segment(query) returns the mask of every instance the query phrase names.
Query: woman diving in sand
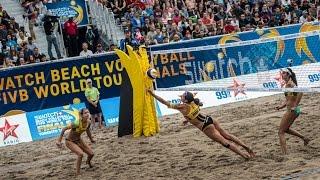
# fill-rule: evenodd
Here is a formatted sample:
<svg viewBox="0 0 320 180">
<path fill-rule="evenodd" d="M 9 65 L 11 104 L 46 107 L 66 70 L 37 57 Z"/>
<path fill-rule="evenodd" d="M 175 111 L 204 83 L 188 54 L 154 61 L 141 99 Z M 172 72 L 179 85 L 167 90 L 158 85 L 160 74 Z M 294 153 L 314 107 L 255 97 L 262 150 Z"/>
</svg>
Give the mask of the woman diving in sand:
<svg viewBox="0 0 320 180">
<path fill-rule="evenodd" d="M 195 126 L 202 131 L 211 139 L 219 143 L 225 147 L 231 150 L 246 159 L 254 157 L 255 155 L 251 148 L 250 148 L 235 136 L 229 133 L 221 127 L 218 121 L 212 119 L 210 116 L 200 113 L 200 107 L 202 104 L 198 98 L 194 98 L 194 94 L 190 92 L 186 92 L 180 96 L 182 104 L 172 104 L 169 102 L 154 94 L 153 90 L 148 89 L 148 92 L 160 102 L 165 105 L 169 108 L 175 109 L 179 111 L 183 114 L 187 121 L 183 122 L 189 122 Z M 247 152 L 242 152 L 237 146 L 232 143 L 230 143 L 231 141 L 238 145 L 242 146 Z"/>
<path fill-rule="evenodd" d="M 88 109 L 84 108 L 80 110 L 79 114 L 79 118 L 74 122 L 70 124 L 66 127 L 62 129 L 60 137 L 59 137 L 57 142 L 57 146 L 61 148 L 62 147 L 62 143 L 61 142 L 65 131 L 70 129 L 70 133 L 66 136 L 65 142 L 66 146 L 74 153 L 78 156 L 76 167 L 76 175 L 80 175 L 80 170 L 82 159 L 85 152 L 88 156 L 86 163 L 88 164 L 90 168 L 92 167 L 91 162 L 92 157 L 93 158 L 94 154 L 90 146 L 89 146 L 82 140 L 81 135 L 85 130 L 91 142 L 93 143 L 95 142 L 92 137 L 90 130 L 90 113 Z"/>
<path fill-rule="evenodd" d="M 286 144 L 285 133 L 287 133 L 296 136 L 300 138 L 304 141 L 304 145 L 308 144 L 310 140 L 302 135 L 298 132 L 290 128 L 293 123 L 298 116 L 299 116 L 301 112 L 299 104 L 301 100 L 303 93 L 295 92 L 285 92 L 286 101 L 280 106 L 277 106 L 276 109 L 279 110 L 287 106 L 287 110 L 282 119 L 280 123 L 280 126 L 278 134 L 279 134 L 281 149 L 283 154 L 287 154 L 287 149 Z M 298 86 L 297 81 L 295 73 L 289 68 L 287 68 L 280 71 L 282 77 L 285 82 L 285 88 L 292 88 Z"/>
</svg>

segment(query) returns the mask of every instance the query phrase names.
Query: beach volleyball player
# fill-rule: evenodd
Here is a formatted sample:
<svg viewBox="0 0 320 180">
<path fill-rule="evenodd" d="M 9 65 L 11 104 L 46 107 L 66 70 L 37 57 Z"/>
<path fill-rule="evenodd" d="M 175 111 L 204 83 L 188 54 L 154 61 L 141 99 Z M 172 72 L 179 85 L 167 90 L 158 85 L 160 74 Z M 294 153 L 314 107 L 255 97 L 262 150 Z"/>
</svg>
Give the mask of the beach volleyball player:
<svg viewBox="0 0 320 180">
<path fill-rule="evenodd" d="M 65 140 L 65 143 L 68 148 L 74 153 L 78 156 L 76 166 L 76 175 L 80 175 L 80 170 L 82 159 L 85 152 L 88 156 L 86 163 L 88 164 L 90 168 L 92 168 L 91 159 L 93 158 L 94 154 L 90 146 L 89 146 L 82 140 L 81 135 L 84 132 L 86 132 L 91 142 L 93 143 L 95 142 L 92 137 L 90 130 L 90 113 L 88 109 L 84 108 L 80 110 L 79 114 L 79 118 L 75 120 L 76 121 L 72 123 L 67 126 L 67 127 L 63 128 L 57 142 L 57 146 L 61 148 L 62 146 L 62 139 L 65 132 L 65 131 L 70 130 L 70 131 Z"/>
<path fill-rule="evenodd" d="M 210 116 L 202 114 L 200 111 L 200 107 L 202 104 L 198 98 L 194 98 L 194 94 L 190 92 L 186 92 L 180 96 L 182 104 L 173 104 L 169 102 L 154 94 L 153 90 L 149 89 L 148 92 L 160 102 L 165 105 L 169 108 L 175 109 L 179 111 L 183 114 L 187 121 L 194 125 L 210 138 L 236 153 L 246 159 L 254 157 L 255 155 L 251 148 L 250 148 L 235 136 L 229 133 L 221 127 L 218 121 L 212 119 Z M 241 151 L 237 146 L 232 143 L 242 146 L 246 151 L 246 152 Z"/>
<path fill-rule="evenodd" d="M 282 119 L 280 123 L 279 132 L 278 131 L 279 136 L 281 149 L 283 154 L 287 154 L 287 148 L 286 144 L 285 133 L 287 133 L 295 136 L 300 138 L 304 141 L 304 145 L 308 144 L 310 140 L 295 130 L 292 129 L 291 126 L 298 116 L 300 115 L 301 111 L 299 104 L 301 100 L 303 93 L 297 92 L 285 92 L 285 96 L 286 100 L 282 105 L 276 107 L 277 111 L 285 107 L 287 108 L 287 110 Z M 287 68 L 280 71 L 282 78 L 285 82 L 285 88 L 293 88 L 297 86 L 298 85 L 295 73 L 293 72 L 291 68 Z"/>
</svg>

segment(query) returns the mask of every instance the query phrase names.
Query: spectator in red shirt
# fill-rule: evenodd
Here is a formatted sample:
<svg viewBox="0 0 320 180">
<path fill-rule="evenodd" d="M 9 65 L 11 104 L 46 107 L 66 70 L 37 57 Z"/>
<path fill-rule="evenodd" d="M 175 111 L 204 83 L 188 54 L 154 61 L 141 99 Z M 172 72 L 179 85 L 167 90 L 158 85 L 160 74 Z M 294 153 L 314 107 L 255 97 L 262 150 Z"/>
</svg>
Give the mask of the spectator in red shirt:
<svg viewBox="0 0 320 180">
<path fill-rule="evenodd" d="M 235 32 L 236 28 L 232 25 L 231 26 L 231 22 L 232 21 L 228 20 L 227 19 L 226 24 L 224 27 L 225 33 L 229 34 L 230 33 Z"/>
<path fill-rule="evenodd" d="M 68 57 L 78 56 L 78 47 L 77 38 L 78 40 L 77 24 L 73 21 L 73 17 L 71 15 L 68 20 L 64 24 L 64 30 L 66 35 L 67 41 L 66 46 L 67 44 Z"/>
<path fill-rule="evenodd" d="M 207 26 L 211 25 L 212 23 L 212 21 L 206 12 L 203 13 L 203 18 L 201 18 L 202 23 Z"/>
<path fill-rule="evenodd" d="M 178 10 L 174 10 L 174 14 L 172 18 L 173 22 L 176 24 L 178 24 L 181 20 L 181 16 L 180 18 L 179 11 Z"/>
</svg>

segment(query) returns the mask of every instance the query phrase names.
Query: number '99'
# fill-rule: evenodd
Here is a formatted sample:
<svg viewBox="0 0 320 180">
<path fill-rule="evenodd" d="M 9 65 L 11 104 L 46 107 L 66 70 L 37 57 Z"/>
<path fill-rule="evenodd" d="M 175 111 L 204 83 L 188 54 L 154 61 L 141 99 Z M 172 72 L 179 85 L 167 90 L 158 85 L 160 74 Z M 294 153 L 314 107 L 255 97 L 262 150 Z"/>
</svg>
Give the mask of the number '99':
<svg viewBox="0 0 320 180">
<path fill-rule="evenodd" d="M 226 98 L 231 97 L 230 91 L 218 91 L 214 94 L 216 94 L 217 99 L 222 99 Z"/>
<path fill-rule="evenodd" d="M 312 82 L 319 81 L 320 79 L 320 73 L 318 74 L 308 75 L 308 77 L 311 83 Z"/>
</svg>

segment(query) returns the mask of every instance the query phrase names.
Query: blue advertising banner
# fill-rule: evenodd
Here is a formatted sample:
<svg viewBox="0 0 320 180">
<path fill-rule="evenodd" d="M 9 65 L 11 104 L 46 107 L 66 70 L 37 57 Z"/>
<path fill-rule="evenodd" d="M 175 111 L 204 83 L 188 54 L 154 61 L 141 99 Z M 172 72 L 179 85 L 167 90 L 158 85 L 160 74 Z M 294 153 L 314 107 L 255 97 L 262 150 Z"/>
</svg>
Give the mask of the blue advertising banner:
<svg viewBox="0 0 320 180">
<path fill-rule="evenodd" d="M 68 105 L 61 107 L 53 108 L 27 113 L 27 117 L 31 135 L 33 141 L 57 136 L 61 133 L 61 129 L 67 125 L 74 121 L 78 118 L 78 114 L 80 109 L 85 107 L 84 103 L 79 103 L 81 104 L 72 105 Z"/>
<path fill-rule="evenodd" d="M 231 34 L 219 37 L 193 41 L 189 41 L 161 46 L 150 47 L 153 63 L 159 74 L 159 78 L 156 80 L 158 88 L 165 88 L 191 84 L 202 82 L 207 80 L 220 79 L 230 77 L 231 73 L 229 68 L 231 64 L 236 75 L 241 75 L 266 71 L 286 67 L 290 65 L 295 66 L 310 63 L 320 62 L 320 45 L 319 35 L 320 25 L 305 24 L 284 28 L 261 30 L 261 33 L 254 32 L 239 34 Z M 219 43 L 213 46 L 216 48 L 199 49 L 213 42 L 214 39 Z M 188 51 L 182 49 L 192 47 L 197 44 L 196 50 Z M 284 34 L 286 38 L 281 38 L 271 41 L 266 39 L 279 37 Z M 258 41 L 251 38 L 256 38 L 264 40 L 264 44 Z M 304 33 L 309 35 L 302 36 L 298 33 Z M 180 53 L 175 49 L 181 49 Z M 288 65 L 289 60 L 293 62 Z M 288 31 L 292 33 L 288 35 Z"/>
<path fill-rule="evenodd" d="M 100 92 L 100 99 L 105 99 L 119 96 L 119 87 L 122 81 L 121 72 L 123 68 L 118 57 L 114 54 L 107 54 L 100 56 L 96 56 L 87 58 L 79 57 L 62 61 L 56 61 L 14 68 L 15 69 L 5 69 L 0 71 L 0 102 L 1 106 L 0 110 L 0 114 L 4 114 L 11 110 L 19 110 L 27 112 L 36 111 L 55 107 L 59 107 L 70 104 L 76 104 L 86 102 L 84 92 L 86 88 L 86 79 L 91 78 L 94 86 L 98 88 Z"/>
<path fill-rule="evenodd" d="M 100 104 L 102 108 L 102 111 L 106 126 L 108 127 L 117 125 L 118 123 L 119 111 L 120 101 L 120 97 L 113 97 L 115 98 L 103 99 L 105 100 L 100 100 Z"/>
<path fill-rule="evenodd" d="M 65 1 L 60 1 L 53 3 L 48 3 L 46 4 L 47 10 L 51 12 L 53 14 L 52 15 L 60 17 L 60 22 L 64 22 L 69 18 L 67 17 L 72 16 L 74 17 L 74 21 L 76 22 L 78 26 L 84 26 L 88 24 L 89 22 L 88 18 L 88 14 L 85 0 L 67 0 Z"/>
<path fill-rule="evenodd" d="M 222 35 L 218 36 L 214 36 L 201 39 L 195 39 L 174 43 L 157 45 L 153 46 L 150 47 L 150 51 L 155 51 L 171 49 L 193 47 L 211 45 L 220 44 L 224 44 L 241 41 L 245 41 L 259 39 L 267 37 L 271 37 L 287 35 L 296 33 L 300 33 L 307 32 L 311 30 L 320 30 L 320 22 L 315 22 L 311 24 L 306 23 L 304 24 L 298 24 L 286 26 L 282 26 L 271 28 L 264 29 L 260 29 L 232 34 Z"/>
</svg>

